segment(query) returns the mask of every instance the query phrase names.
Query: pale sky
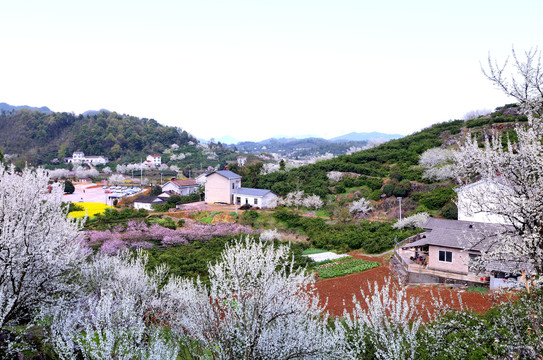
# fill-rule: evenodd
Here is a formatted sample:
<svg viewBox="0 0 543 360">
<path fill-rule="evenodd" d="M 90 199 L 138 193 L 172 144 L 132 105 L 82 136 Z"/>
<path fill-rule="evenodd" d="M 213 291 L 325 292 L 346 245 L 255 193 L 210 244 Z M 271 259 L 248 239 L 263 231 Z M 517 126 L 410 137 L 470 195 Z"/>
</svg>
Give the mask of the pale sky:
<svg viewBox="0 0 543 360">
<path fill-rule="evenodd" d="M 156 0 L 152 1 L 2 0 L 0 8 L 0 101 L 15 105 L 47 106 L 53 110 L 80 113 L 87 110 L 103 108 L 140 117 L 153 118 L 163 124 L 181 127 L 196 136 L 207 139 L 230 135 L 240 140 L 260 140 L 277 135 L 312 134 L 328 138 L 355 131 L 409 134 L 435 123 L 463 117 L 468 111 L 493 108 L 512 102 L 483 77 L 480 65 L 485 64 L 489 52 L 498 59 L 506 59 L 513 45 L 519 51 L 542 45 L 540 19 L 543 12 L 543 1 L 494 1 L 462 0 L 448 1 L 282 0 L 264 1 Z"/>
</svg>

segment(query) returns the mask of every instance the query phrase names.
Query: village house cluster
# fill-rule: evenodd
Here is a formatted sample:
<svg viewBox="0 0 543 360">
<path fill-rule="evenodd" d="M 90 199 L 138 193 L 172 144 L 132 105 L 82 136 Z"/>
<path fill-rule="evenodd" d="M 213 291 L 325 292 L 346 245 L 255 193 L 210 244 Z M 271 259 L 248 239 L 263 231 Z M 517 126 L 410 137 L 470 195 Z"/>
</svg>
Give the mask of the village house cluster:
<svg viewBox="0 0 543 360">
<path fill-rule="evenodd" d="M 219 170 L 204 175 L 205 181 L 201 178 L 196 180 L 190 179 L 173 179 L 165 183 L 162 187 L 162 193 L 157 196 L 141 196 L 134 201 L 134 208 L 152 210 L 152 206 L 156 204 L 164 204 L 168 199 L 172 195 L 186 196 L 198 192 L 202 183 L 204 186 L 204 201 L 208 204 L 225 204 L 242 206 L 247 205 L 257 208 L 274 208 L 277 202 L 277 195 L 270 190 L 241 187 L 241 176 L 229 170 Z"/>
</svg>

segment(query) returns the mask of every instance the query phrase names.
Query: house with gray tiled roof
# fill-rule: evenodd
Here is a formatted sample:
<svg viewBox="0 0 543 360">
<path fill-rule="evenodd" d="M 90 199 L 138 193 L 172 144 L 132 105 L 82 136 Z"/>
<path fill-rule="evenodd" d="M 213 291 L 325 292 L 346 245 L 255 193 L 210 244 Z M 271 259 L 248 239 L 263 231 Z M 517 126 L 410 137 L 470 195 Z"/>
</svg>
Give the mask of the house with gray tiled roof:
<svg viewBox="0 0 543 360">
<path fill-rule="evenodd" d="M 237 188 L 234 194 L 234 201 L 236 205 L 244 205 L 248 204 L 255 207 L 266 208 L 271 208 L 276 206 L 277 200 L 277 195 L 270 190 L 247 188 Z"/>
<path fill-rule="evenodd" d="M 241 176 L 229 170 L 218 170 L 210 173 L 206 175 L 205 190 L 205 202 L 210 204 L 217 203 L 223 204 L 248 205 L 261 208 L 274 207 L 278 196 L 269 190 L 248 188 L 241 188 Z"/>
<path fill-rule="evenodd" d="M 503 225 L 470 221 L 452 220 L 433 218 L 429 218 L 423 227 L 425 231 L 401 243 L 395 248 L 396 268 L 408 283 L 452 283 L 488 285 L 492 288 L 506 286 L 505 279 L 511 278 L 516 279 L 522 270 L 527 270 L 520 261 L 515 263 L 511 261 L 495 262 L 488 266 L 484 272 L 478 272 L 470 265 L 470 261 L 475 260 L 480 256 L 482 252 L 491 248 L 497 239 L 497 234 L 504 229 Z"/>
</svg>

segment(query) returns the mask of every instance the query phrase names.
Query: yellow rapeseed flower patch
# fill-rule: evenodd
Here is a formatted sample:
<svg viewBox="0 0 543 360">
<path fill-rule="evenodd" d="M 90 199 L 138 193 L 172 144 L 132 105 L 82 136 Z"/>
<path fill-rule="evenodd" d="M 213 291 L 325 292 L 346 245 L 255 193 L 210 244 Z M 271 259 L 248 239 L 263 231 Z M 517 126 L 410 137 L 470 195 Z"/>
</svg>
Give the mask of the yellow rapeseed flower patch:
<svg viewBox="0 0 543 360">
<path fill-rule="evenodd" d="M 113 207 L 102 203 L 78 202 L 80 203 L 74 203 L 80 206 L 81 206 L 86 209 L 83 211 L 76 211 L 70 212 L 68 216 L 72 218 L 80 218 L 85 216 L 86 214 L 89 218 L 95 215 L 100 213 L 104 213 L 106 208 L 111 208 Z"/>
</svg>

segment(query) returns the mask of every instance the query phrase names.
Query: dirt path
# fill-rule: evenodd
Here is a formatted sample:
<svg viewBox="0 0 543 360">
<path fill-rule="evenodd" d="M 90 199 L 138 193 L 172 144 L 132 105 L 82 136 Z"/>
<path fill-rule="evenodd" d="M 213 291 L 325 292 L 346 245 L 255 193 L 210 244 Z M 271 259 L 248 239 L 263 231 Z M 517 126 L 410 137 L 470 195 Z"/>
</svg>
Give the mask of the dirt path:
<svg viewBox="0 0 543 360">
<path fill-rule="evenodd" d="M 354 258 L 381 262 L 381 266 L 359 273 L 348 275 L 343 277 L 321 280 L 315 284 L 323 305 L 328 299 L 327 308 L 333 315 L 341 316 L 345 307 L 350 312 L 353 307 L 352 300 L 354 294 L 360 300 L 362 299 L 361 290 L 367 295 L 371 286 L 372 288 L 376 282 L 381 288 L 389 278 L 397 285 L 397 282 L 388 266 L 388 254 L 376 256 L 368 255 L 357 252 L 350 252 Z M 408 297 L 419 297 L 418 309 L 423 319 L 428 320 L 427 311 L 433 312 L 437 309 L 432 304 L 432 293 L 436 296 L 440 295 L 445 305 L 458 309 L 461 308 L 457 296 L 461 295 L 463 305 L 480 313 L 487 311 L 496 301 L 492 293 L 483 295 L 478 293 L 468 292 L 460 288 L 452 288 L 442 285 L 408 285 L 407 290 Z"/>
</svg>

